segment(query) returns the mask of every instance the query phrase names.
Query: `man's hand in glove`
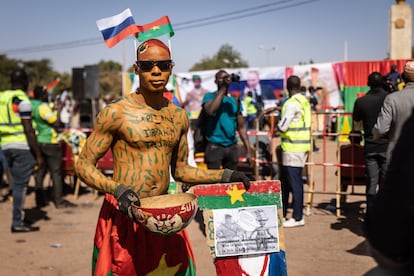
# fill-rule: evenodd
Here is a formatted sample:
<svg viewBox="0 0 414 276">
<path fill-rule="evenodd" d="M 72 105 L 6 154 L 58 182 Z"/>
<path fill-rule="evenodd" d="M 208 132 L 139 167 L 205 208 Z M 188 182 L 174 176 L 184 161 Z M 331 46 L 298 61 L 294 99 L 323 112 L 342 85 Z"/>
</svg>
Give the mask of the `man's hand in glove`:
<svg viewBox="0 0 414 276">
<path fill-rule="evenodd" d="M 140 202 L 138 196 L 135 192 L 121 184 L 115 189 L 114 197 L 115 196 L 118 202 L 118 207 L 121 212 L 125 214 L 130 218 L 135 221 L 136 220 L 132 210 L 132 206 L 133 202 L 136 205 L 140 206 Z"/>
<path fill-rule="evenodd" d="M 231 170 L 229 169 L 225 169 L 222 176 L 222 182 L 228 183 L 229 182 L 243 182 L 243 184 L 246 190 L 248 190 L 250 187 L 250 179 L 244 174 L 238 171 Z"/>
</svg>

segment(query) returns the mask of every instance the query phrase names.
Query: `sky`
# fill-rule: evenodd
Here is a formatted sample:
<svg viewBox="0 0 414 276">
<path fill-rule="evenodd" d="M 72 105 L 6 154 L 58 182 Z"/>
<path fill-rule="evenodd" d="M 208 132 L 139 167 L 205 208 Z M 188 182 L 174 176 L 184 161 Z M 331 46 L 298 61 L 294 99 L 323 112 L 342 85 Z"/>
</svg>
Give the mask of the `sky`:
<svg viewBox="0 0 414 276">
<path fill-rule="evenodd" d="M 126 39 L 112 48 L 107 48 L 96 25 L 97 20 L 118 14 L 127 8 L 131 9 L 136 24 L 143 25 L 166 15 L 168 15 L 176 34 L 171 38 L 171 48 L 176 72 L 186 72 L 196 63 L 217 53 L 221 46 L 225 44 L 232 46 L 251 67 L 288 66 L 312 60 L 316 63 L 343 61 L 345 57 L 351 61 L 381 60 L 387 57 L 389 45 L 389 9 L 397 1 L 391 0 L 212 0 L 207 1 L 193 0 L 165 0 L 151 1 L 129 0 L 71 0 L 63 1 L 41 0 L 3 0 L 0 12 L 1 35 L 0 52 L 8 57 L 26 61 L 30 60 L 51 59 L 53 68 L 57 71 L 71 73 L 73 68 L 96 64 L 101 60 L 118 62 L 128 69 L 134 62 L 134 42 L 132 37 Z M 410 6 L 414 8 L 414 0 L 405 0 Z"/>
</svg>

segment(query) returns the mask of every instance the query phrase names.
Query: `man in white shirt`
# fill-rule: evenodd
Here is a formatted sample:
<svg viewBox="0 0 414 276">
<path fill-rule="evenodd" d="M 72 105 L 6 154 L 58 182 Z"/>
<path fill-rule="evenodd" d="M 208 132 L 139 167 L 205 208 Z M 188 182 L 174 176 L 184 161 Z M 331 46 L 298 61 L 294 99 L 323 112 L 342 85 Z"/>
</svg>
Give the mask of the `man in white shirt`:
<svg viewBox="0 0 414 276">
<path fill-rule="evenodd" d="M 299 77 L 292 76 L 287 79 L 287 87 L 289 94 L 289 98 L 282 107 L 281 119 L 278 124 L 278 128 L 281 132 L 282 164 L 281 176 L 282 188 L 283 214 L 285 219 L 284 223 L 284 227 L 292 227 L 303 226 L 305 223 L 303 217 L 303 188 L 302 171 L 305 164 L 310 147 L 311 106 L 308 100 L 300 91 L 301 82 Z M 292 192 L 293 204 L 293 211 L 292 218 L 286 219 L 289 194 L 289 190 Z"/>
</svg>

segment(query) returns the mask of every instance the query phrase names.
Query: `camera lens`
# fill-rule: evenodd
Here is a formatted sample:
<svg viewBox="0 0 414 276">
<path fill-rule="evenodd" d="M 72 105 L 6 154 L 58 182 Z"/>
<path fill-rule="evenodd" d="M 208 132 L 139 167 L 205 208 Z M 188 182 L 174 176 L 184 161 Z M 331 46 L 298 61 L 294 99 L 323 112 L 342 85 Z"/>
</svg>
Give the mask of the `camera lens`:
<svg viewBox="0 0 414 276">
<path fill-rule="evenodd" d="M 232 73 L 230 77 L 231 77 L 231 81 L 234 82 L 239 82 L 240 80 L 240 76 L 236 74 Z"/>
</svg>

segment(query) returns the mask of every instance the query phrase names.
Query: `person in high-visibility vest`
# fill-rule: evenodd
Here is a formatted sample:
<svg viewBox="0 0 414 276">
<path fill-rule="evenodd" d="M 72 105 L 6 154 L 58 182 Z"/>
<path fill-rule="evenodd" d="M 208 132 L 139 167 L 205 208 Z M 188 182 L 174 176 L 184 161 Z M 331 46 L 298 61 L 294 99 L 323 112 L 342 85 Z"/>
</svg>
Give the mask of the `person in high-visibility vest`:
<svg viewBox="0 0 414 276">
<path fill-rule="evenodd" d="M 32 116 L 31 118 L 32 107 L 28 96 L 26 93 L 29 82 L 27 74 L 24 70 L 20 69 L 10 73 L 11 89 L 0 92 L 0 122 L 1 148 L 7 160 L 13 180 L 13 192 L 12 190 L 13 202 L 12 220 L 11 233 L 38 231 L 39 227 L 33 226 L 24 222 L 23 208 L 26 191 L 25 191 L 36 164 L 39 167 L 43 166 L 43 159 L 38 145 L 36 139 L 36 135 L 32 125 Z"/>
<path fill-rule="evenodd" d="M 246 96 L 243 102 L 244 106 L 246 109 L 246 118 L 245 122 L 246 126 L 246 129 L 254 129 L 256 128 L 255 124 L 255 120 L 257 116 L 258 111 L 257 107 L 257 103 L 255 101 L 252 96 L 252 92 L 250 91 L 248 91 Z"/>
<path fill-rule="evenodd" d="M 281 118 L 278 124 L 278 128 L 281 133 L 282 165 L 281 176 L 283 208 L 284 223 L 284 227 L 292 227 L 303 226 L 305 223 L 303 216 L 303 204 L 304 192 L 302 176 L 302 172 L 310 149 L 311 139 L 310 127 L 311 125 L 311 107 L 309 101 L 300 91 L 301 81 L 299 77 L 292 76 L 287 79 L 287 89 L 289 93 L 289 98 L 282 107 Z M 287 220 L 287 208 L 289 195 L 289 191 L 292 191 L 293 205 L 293 213 L 291 218 Z"/>
</svg>

